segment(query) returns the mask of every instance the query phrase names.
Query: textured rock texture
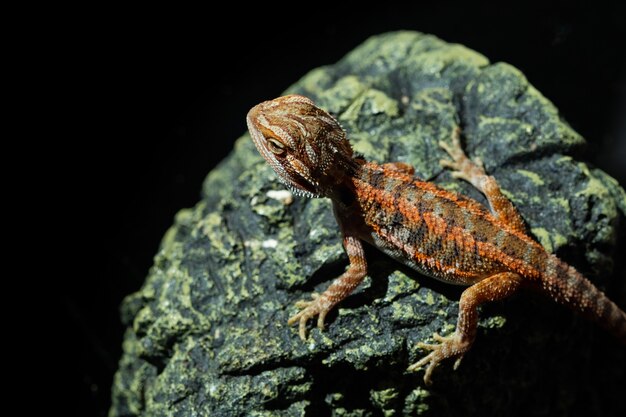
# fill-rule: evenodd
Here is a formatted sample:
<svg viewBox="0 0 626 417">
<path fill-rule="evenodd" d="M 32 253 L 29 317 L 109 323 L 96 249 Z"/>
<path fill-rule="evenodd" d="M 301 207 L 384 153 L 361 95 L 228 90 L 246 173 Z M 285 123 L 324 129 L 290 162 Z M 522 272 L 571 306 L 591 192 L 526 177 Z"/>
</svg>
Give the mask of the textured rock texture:
<svg viewBox="0 0 626 417">
<path fill-rule="evenodd" d="M 435 371 L 433 387 L 424 387 L 421 373 L 405 374 L 406 366 L 422 356 L 415 343 L 429 338 L 434 331 L 449 332 L 454 328 L 461 289 L 436 282 L 398 264 L 372 248 L 367 253 L 371 268 L 367 281 L 328 318 L 325 333 L 313 328 L 306 343 L 285 322 L 295 311 L 294 302 L 324 288 L 347 266 L 329 201 L 292 198 L 258 154 L 247 134 L 236 142 L 235 150 L 205 180 L 202 200 L 192 209 L 181 210 L 165 238 L 142 290 L 125 298 L 121 317 L 127 325 L 123 355 L 114 381 L 111 416 L 262 416 L 543 415 L 625 415 L 624 398 L 626 359 L 623 348 L 599 329 L 540 296 L 526 293 L 484 308 L 477 342 L 456 372 L 446 362 Z M 614 265 L 615 252 L 623 249 L 626 196 L 623 189 L 605 173 L 573 158 L 584 147 L 584 140 L 560 118 L 557 109 L 514 68 L 504 63 L 492 64 L 480 53 L 416 32 L 397 32 L 371 38 L 335 65 L 314 69 L 286 92 L 305 94 L 339 118 L 356 150 L 375 161 L 404 161 L 416 166 L 416 175 L 484 201 L 478 193 L 440 169 L 437 161 L 444 156 L 436 143 L 450 134 L 454 123 L 461 123 L 468 153 L 480 157 L 522 213 L 537 241 L 573 264 L 625 306 L 624 263 Z"/>
</svg>

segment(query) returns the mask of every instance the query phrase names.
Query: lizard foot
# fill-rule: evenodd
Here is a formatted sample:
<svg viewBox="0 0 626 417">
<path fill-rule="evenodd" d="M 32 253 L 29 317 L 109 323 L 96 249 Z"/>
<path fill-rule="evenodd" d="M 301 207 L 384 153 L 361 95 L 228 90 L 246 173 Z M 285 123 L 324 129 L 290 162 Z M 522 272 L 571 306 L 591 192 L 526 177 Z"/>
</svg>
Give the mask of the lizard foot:
<svg viewBox="0 0 626 417">
<path fill-rule="evenodd" d="M 478 158 L 472 160 L 467 157 L 462 148 L 460 141 L 458 127 L 452 136 L 452 144 L 442 141 L 438 145 L 448 153 L 452 160 L 443 159 L 439 161 L 442 167 L 451 169 L 451 175 L 455 178 L 462 179 L 474 185 L 476 188 L 481 189 L 482 183 L 487 176 L 484 169 L 482 161 Z"/>
<path fill-rule="evenodd" d="M 311 293 L 312 300 L 300 300 L 295 303 L 296 307 L 302 310 L 288 319 L 288 325 L 293 325 L 299 322 L 299 335 L 302 340 L 306 340 L 306 325 L 308 321 L 318 315 L 317 326 L 320 330 L 323 330 L 325 317 L 332 307 L 325 297 L 321 296 L 317 293 Z"/>
<path fill-rule="evenodd" d="M 424 377 L 425 385 L 431 385 L 432 381 L 431 376 L 436 366 L 445 359 L 450 358 L 457 358 L 452 369 L 456 370 L 460 364 L 464 354 L 469 350 L 471 344 L 462 340 L 460 336 L 455 333 L 444 338 L 437 333 L 433 334 L 433 339 L 440 343 L 428 344 L 420 342 L 417 346 L 422 349 L 430 350 L 431 352 L 419 361 L 408 367 L 407 371 L 413 372 L 427 365 Z"/>
</svg>

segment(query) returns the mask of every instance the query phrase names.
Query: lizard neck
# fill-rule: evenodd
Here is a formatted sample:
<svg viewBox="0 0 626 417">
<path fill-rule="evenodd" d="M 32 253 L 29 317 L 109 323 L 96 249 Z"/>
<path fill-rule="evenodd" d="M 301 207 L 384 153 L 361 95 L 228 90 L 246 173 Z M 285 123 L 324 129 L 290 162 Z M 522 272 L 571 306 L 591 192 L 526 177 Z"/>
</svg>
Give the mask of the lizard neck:
<svg viewBox="0 0 626 417">
<path fill-rule="evenodd" d="M 337 155 L 337 159 L 342 159 L 342 161 L 336 161 L 331 168 L 329 174 L 324 177 L 328 182 L 320 184 L 324 191 L 321 196 L 330 198 L 334 202 L 342 206 L 347 207 L 351 205 L 355 201 L 356 195 L 354 183 L 356 178 L 360 178 L 363 174 L 364 167 L 368 164 L 362 157 L 353 157 L 350 155 Z"/>
<path fill-rule="evenodd" d="M 318 183 L 319 197 L 326 197 L 340 204 L 353 200 L 353 197 L 347 197 L 354 193 L 354 189 L 353 180 L 361 175 L 361 171 L 365 161 L 360 158 L 354 158 L 350 155 L 344 155 L 336 154 L 329 167 L 325 169 L 324 175 L 318 176 Z"/>
</svg>

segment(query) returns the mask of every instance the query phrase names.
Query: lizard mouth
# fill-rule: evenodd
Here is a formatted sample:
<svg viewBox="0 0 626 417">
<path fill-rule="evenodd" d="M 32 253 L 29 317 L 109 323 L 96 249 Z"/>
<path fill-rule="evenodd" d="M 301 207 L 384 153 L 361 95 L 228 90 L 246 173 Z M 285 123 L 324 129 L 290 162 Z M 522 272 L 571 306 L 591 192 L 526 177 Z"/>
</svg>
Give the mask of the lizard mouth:
<svg viewBox="0 0 626 417">
<path fill-rule="evenodd" d="M 294 195 L 299 196 L 311 198 L 315 198 L 320 197 L 320 195 L 310 190 L 305 188 L 300 184 L 292 182 L 283 178 L 279 176 L 279 179 Z"/>
<path fill-rule="evenodd" d="M 312 178 L 309 170 L 296 159 L 289 158 L 286 162 L 287 167 L 280 166 L 287 175 L 281 175 L 278 171 L 277 174 L 282 183 L 284 184 L 296 195 L 308 197 L 320 197 L 319 187 L 319 183 Z"/>
</svg>

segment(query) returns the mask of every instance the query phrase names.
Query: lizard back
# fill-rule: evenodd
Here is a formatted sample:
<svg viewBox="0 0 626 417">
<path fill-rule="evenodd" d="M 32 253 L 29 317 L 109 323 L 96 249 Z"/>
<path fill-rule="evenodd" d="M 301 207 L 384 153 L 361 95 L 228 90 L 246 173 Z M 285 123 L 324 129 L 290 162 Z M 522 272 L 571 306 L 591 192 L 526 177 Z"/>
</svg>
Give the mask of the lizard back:
<svg viewBox="0 0 626 417">
<path fill-rule="evenodd" d="M 539 279 L 541 274 L 536 265 L 537 261 L 547 257 L 545 250 L 530 238 L 514 230 L 491 214 L 487 208 L 473 200 L 445 190 L 430 183 L 418 181 L 404 173 L 389 169 L 375 163 L 368 162 L 362 165 L 351 179 L 356 199 L 352 205 L 343 209 L 349 211 L 340 216 L 345 219 L 360 219 L 360 237 L 394 258 L 423 273 L 449 283 L 464 285 L 470 285 L 496 272 L 513 271 L 531 279 Z"/>
</svg>

